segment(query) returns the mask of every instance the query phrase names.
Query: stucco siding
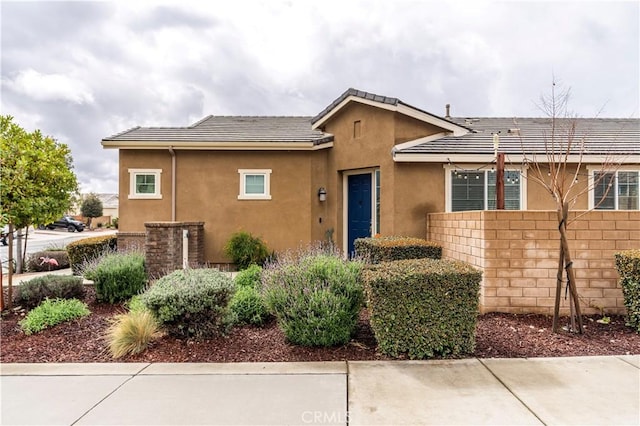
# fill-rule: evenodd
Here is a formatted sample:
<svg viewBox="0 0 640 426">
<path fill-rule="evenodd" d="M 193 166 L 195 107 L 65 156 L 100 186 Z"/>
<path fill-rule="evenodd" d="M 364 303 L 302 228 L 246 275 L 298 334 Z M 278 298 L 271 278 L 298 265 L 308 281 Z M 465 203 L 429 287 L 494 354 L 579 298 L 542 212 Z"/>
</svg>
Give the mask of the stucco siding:
<svg viewBox="0 0 640 426">
<path fill-rule="evenodd" d="M 180 151 L 176 150 L 176 221 L 201 221 L 205 223 L 205 260 L 214 263 L 229 263 L 222 248 L 233 232 L 245 230 L 263 238 L 271 250 L 284 250 L 312 240 L 312 221 L 311 214 L 313 201 L 311 157 L 314 153 L 282 152 Z M 171 160 L 168 152 L 130 152 L 122 150 L 121 162 L 125 171 L 128 167 L 137 168 L 149 168 L 162 165 L 162 200 L 126 200 L 121 207 L 125 220 L 120 223 L 120 230 L 124 232 L 144 232 L 144 222 L 171 220 Z M 239 200 L 240 184 L 239 169 L 270 169 L 271 200 Z M 121 193 L 128 193 L 129 173 L 121 175 Z"/>
</svg>

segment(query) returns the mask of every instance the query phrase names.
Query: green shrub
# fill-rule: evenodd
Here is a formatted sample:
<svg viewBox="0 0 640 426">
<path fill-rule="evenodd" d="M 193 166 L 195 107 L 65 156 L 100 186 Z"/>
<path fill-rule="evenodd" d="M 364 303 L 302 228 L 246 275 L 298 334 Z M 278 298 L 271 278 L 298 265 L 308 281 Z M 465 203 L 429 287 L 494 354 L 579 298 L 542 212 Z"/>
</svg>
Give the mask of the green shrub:
<svg viewBox="0 0 640 426">
<path fill-rule="evenodd" d="M 442 256 L 442 248 L 439 244 L 422 239 L 409 237 L 393 237 L 361 238 L 354 240 L 354 246 L 356 257 L 363 259 L 370 263 L 378 263 L 386 261 L 392 261 L 408 259 L 419 259 L 423 258 L 440 259 Z"/>
<path fill-rule="evenodd" d="M 142 299 L 142 294 L 138 294 L 138 295 L 133 296 L 125 305 L 128 310 L 128 311 L 132 312 L 147 311 L 148 309 L 144 303 Z"/>
<path fill-rule="evenodd" d="M 68 275 L 60 275 L 48 274 L 48 275 L 37 277 L 25 282 L 21 283 L 16 294 L 14 301 L 17 305 L 23 306 L 27 308 L 32 308 L 38 305 L 48 298 L 53 299 L 71 299 L 73 298 L 82 299 L 86 292 L 84 287 L 82 278 Z"/>
<path fill-rule="evenodd" d="M 222 272 L 211 269 L 189 269 L 178 270 L 157 280 L 142 296 L 142 301 L 153 314 L 170 335 L 180 338 L 207 338 L 226 333 L 235 321 L 233 314 L 230 310 L 229 303 L 234 292 L 233 280 Z"/>
<path fill-rule="evenodd" d="M 46 299 L 42 304 L 30 311 L 24 319 L 19 324 L 24 333 L 28 335 L 39 332 L 49 327 L 68 321 L 89 315 L 90 312 L 86 304 L 76 299 Z"/>
<path fill-rule="evenodd" d="M 100 237 L 96 237 L 88 238 L 72 242 L 67 245 L 67 251 L 71 268 L 74 275 L 79 275 L 83 273 L 83 267 L 86 263 L 91 261 L 108 253 L 116 251 L 117 247 L 117 236 L 102 236 Z"/>
<path fill-rule="evenodd" d="M 239 271 L 248 268 L 251 264 L 262 265 L 269 256 L 268 248 L 261 238 L 256 237 L 249 233 L 244 231 L 240 231 L 233 234 L 224 247 L 225 254 L 236 264 Z"/>
<path fill-rule="evenodd" d="M 262 325 L 266 319 L 268 315 L 267 309 L 263 297 L 255 287 L 245 286 L 247 287 L 239 287 L 233 296 L 230 302 L 230 309 L 235 315 L 239 324 Z"/>
<path fill-rule="evenodd" d="M 115 303 L 128 299 L 144 290 L 148 280 L 145 268 L 145 258 L 143 254 L 136 252 L 131 252 L 127 253 L 114 253 L 108 254 L 96 261 L 85 264 L 84 275 L 87 279 L 94 281 L 97 300 L 102 302 Z"/>
<path fill-rule="evenodd" d="M 412 359 L 420 359 L 441 355 L 473 353 L 475 345 L 475 329 L 478 312 L 479 292 L 481 273 L 464 262 L 428 259 L 387 262 L 369 266 L 363 272 L 363 277 L 372 330 L 378 343 L 379 350 L 385 354 L 396 357 L 406 354 Z"/>
<path fill-rule="evenodd" d="M 26 270 L 29 272 L 40 272 L 56 270 L 69 268 L 70 266 L 69 258 L 67 252 L 63 250 L 46 250 L 30 254 L 26 262 Z M 51 261 L 52 259 L 56 262 Z"/>
<path fill-rule="evenodd" d="M 623 251 L 615 254 L 616 267 L 620 277 L 620 284 L 622 288 L 627 315 L 627 324 L 632 327 L 640 334 L 640 249 Z"/>
<path fill-rule="evenodd" d="M 361 263 L 344 260 L 337 252 L 325 252 L 310 249 L 287 255 L 264 268 L 262 281 L 267 307 L 276 317 L 287 339 L 292 343 L 305 346 L 327 346 L 342 345 L 348 343 L 355 330 L 359 313 L 362 306 L 363 298 L 360 276 Z"/>
<path fill-rule="evenodd" d="M 260 285 L 262 271 L 262 267 L 258 265 L 254 264 L 243 270 L 237 273 L 234 279 L 234 282 L 237 288 L 249 287 L 253 288 L 258 289 Z"/>
</svg>

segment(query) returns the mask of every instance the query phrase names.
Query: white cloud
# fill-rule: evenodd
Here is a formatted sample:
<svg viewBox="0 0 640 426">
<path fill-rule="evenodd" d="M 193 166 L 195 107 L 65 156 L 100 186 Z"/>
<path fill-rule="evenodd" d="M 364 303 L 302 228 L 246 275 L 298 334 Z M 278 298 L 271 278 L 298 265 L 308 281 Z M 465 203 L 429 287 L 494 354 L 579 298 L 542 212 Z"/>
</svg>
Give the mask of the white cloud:
<svg viewBox="0 0 640 426">
<path fill-rule="evenodd" d="M 552 72 L 573 92 L 572 107 L 578 115 L 590 116 L 606 104 L 602 116 L 638 117 L 640 110 L 640 65 L 639 2 L 407 1 L 352 0 L 203 2 L 186 0 L 118 1 L 105 2 L 2 2 L 2 114 L 12 114 L 18 123 L 31 130 L 36 128 L 70 145 L 79 179 L 88 189 L 101 192 L 117 192 L 117 152 L 102 150 L 100 139 L 133 127 L 187 125 L 209 114 L 228 115 L 315 115 L 350 86 L 394 97 L 436 114 L 443 114 L 445 104 L 450 102 L 454 116 L 541 115 L 533 103 L 549 89 Z"/>
<path fill-rule="evenodd" d="M 78 104 L 90 104 L 94 103 L 94 98 L 88 86 L 83 82 L 67 75 L 52 73 L 54 74 L 44 74 L 30 68 L 19 72 L 13 80 L 8 79 L 3 82 L 18 93 L 29 97 L 37 101 L 66 101 Z"/>
</svg>

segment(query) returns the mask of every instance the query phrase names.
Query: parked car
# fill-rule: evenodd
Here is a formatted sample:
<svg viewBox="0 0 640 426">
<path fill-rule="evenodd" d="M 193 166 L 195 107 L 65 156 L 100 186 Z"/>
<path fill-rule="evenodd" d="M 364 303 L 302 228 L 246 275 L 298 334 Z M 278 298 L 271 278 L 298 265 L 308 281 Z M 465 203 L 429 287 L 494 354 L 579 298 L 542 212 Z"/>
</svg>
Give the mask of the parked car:
<svg viewBox="0 0 640 426">
<path fill-rule="evenodd" d="M 7 239 L 9 235 L 9 225 L 6 225 L 1 229 L 0 234 L 0 241 L 2 245 L 6 246 L 8 245 L 8 241 Z M 15 232 L 14 230 L 14 234 L 15 236 Z"/>
<path fill-rule="evenodd" d="M 83 232 L 85 225 L 80 221 L 76 220 L 69 216 L 65 216 L 60 219 L 52 223 L 45 226 L 40 227 L 41 229 L 46 227 L 48 229 L 52 230 L 56 228 L 64 228 L 71 232 Z"/>
</svg>

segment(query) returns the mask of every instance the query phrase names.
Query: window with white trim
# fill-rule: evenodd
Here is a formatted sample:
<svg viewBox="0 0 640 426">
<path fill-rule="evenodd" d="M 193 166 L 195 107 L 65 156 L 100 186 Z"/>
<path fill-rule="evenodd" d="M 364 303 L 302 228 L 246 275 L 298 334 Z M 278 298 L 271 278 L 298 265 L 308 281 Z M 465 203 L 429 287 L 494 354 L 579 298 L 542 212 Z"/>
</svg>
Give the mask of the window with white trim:
<svg viewBox="0 0 640 426">
<path fill-rule="evenodd" d="M 638 210 L 640 207 L 640 171 L 636 170 L 622 170 L 612 171 L 592 170 L 589 177 L 592 183 L 592 188 L 590 196 L 590 208 L 594 208 L 597 210 Z"/>
<path fill-rule="evenodd" d="M 447 168 L 447 211 L 496 210 L 496 170 L 462 170 Z M 523 179 L 520 170 L 504 170 L 504 184 L 505 210 L 520 210 L 524 208 L 524 196 L 525 192 Z"/>
<path fill-rule="evenodd" d="M 130 181 L 129 199 L 162 199 L 161 188 L 161 178 L 162 169 L 129 169 Z"/>
<path fill-rule="evenodd" d="M 241 200 L 271 200 L 270 187 L 270 176 L 273 170 L 269 169 L 239 169 L 238 172 L 240 175 L 240 185 L 238 199 Z"/>
</svg>

